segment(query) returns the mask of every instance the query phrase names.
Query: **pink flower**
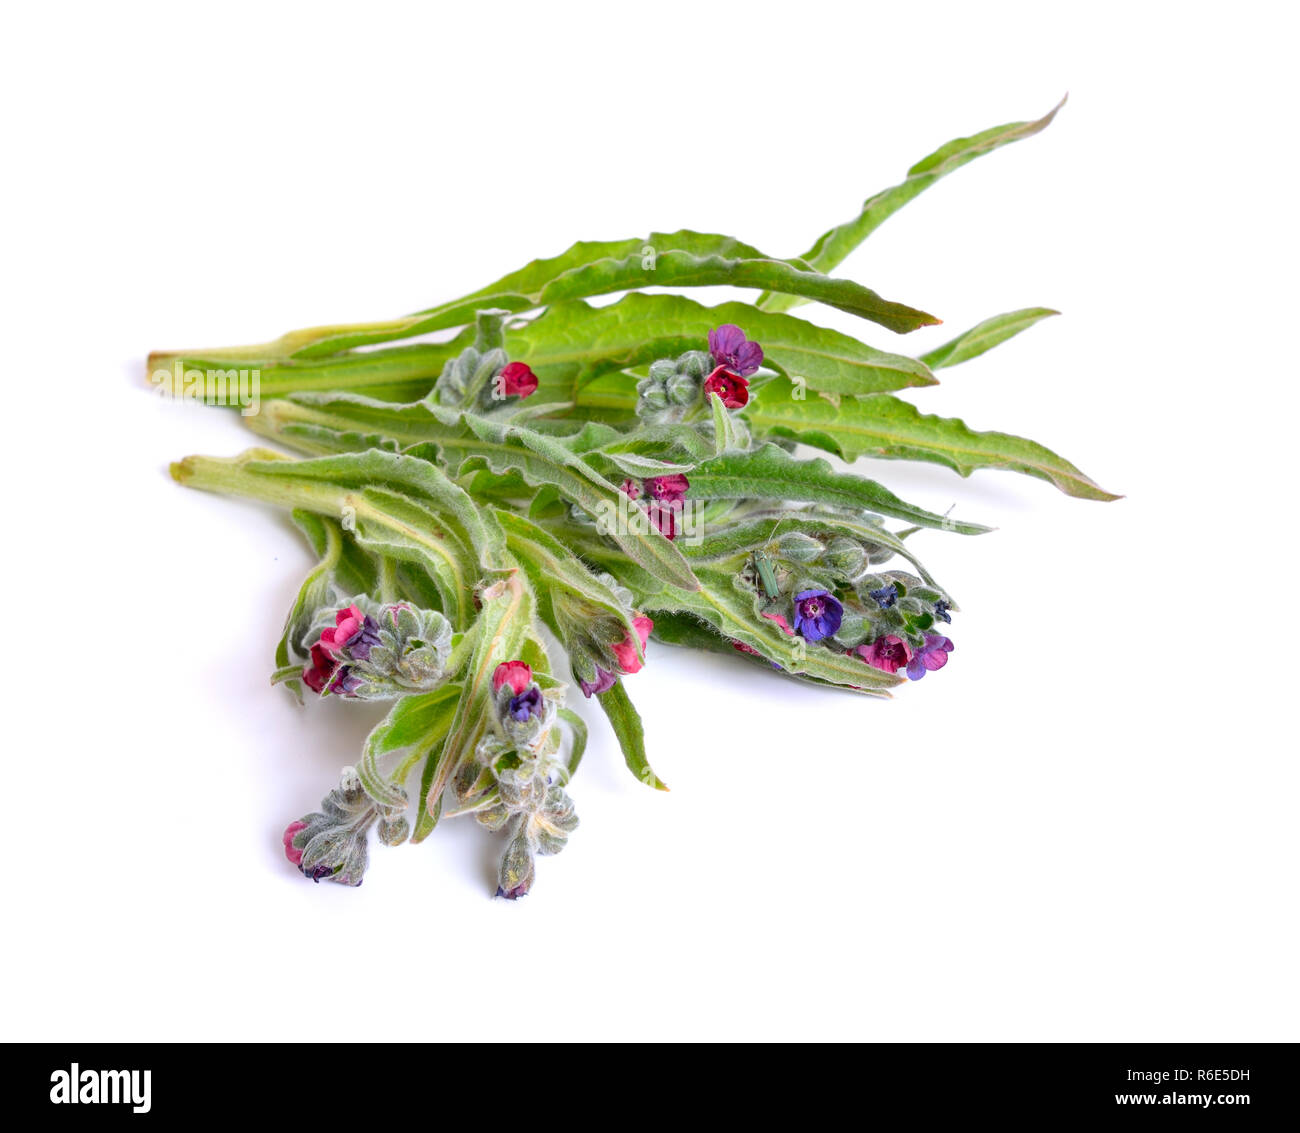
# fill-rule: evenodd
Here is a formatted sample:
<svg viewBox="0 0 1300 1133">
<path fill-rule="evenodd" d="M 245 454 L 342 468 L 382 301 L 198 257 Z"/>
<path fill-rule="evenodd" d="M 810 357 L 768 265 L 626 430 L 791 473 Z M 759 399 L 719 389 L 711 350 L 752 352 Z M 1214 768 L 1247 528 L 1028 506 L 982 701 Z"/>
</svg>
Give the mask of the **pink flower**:
<svg viewBox="0 0 1300 1133">
<path fill-rule="evenodd" d="M 763 613 L 762 616 L 776 623 L 782 631 L 788 635 L 794 636 L 794 631 L 788 623 L 784 615 L 772 613 Z"/>
<path fill-rule="evenodd" d="M 493 674 L 493 686 L 494 692 L 499 691 L 504 684 L 508 684 L 516 696 L 522 694 L 532 682 L 532 671 L 529 665 L 521 661 L 516 660 L 499 664 Z"/>
<path fill-rule="evenodd" d="M 745 377 L 730 371 L 724 366 L 719 366 L 704 380 L 703 389 L 706 399 L 711 392 L 718 394 L 727 409 L 737 409 L 746 405 L 749 399 L 748 381 Z"/>
<path fill-rule="evenodd" d="M 356 605 L 338 610 L 335 615 L 336 626 L 325 630 L 321 633 L 320 644 L 329 654 L 336 655 L 348 644 L 351 639 L 359 634 L 364 627 L 365 616 Z"/>
<path fill-rule="evenodd" d="M 337 664 L 318 643 L 311 646 L 311 664 L 304 672 L 303 677 L 304 683 L 316 693 L 321 694 L 335 672 Z"/>
<path fill-rule="evenodd" d="M 294 847 L 293 842 L 296 835 L 308 827 L 306 822 L 299 820 L 290 824 L 284 831 L 282 840 L 286 857 L 295 867 L 301 867 L 304 850 Z"/>
<path fill-rule="evenodd" d="M 538 389 L 538 379 L 529 366 L 520 362 L 511 362 L 502 369 L 497 378 L 499 392 L 504 396 L 516 396 L 526 398 Z"/>
<path fill-rule="evenodd" d="M 686 476 L 681 474 L 674 474 L 650 478 L 645 481 L 645 488 L 654 499 L 664 504 L 678 504 L 682 501 L 689 486 L 689 482 Z"/>
<path fill-rule="evenodd" d="M 906 641 L 894 635 L 887 635 L 878 638 L 870 644 L 857 647 L 856 651 L 868 665 L 890 674 L 896 673 L 899 668 L 909 663 L 913 655 L 913 651 Z"/>
<path fill-rule="evenodd" d="M 630 633 L 624 641 L 611 647 L 624 674 L 632 674 L 637 672 L 644 666 L 637 654 L 637 650 Z M 632 624 L 640 643 L 642 653 L 644 653 L 649 634 L 653 628 L 653 620 L 644 616 L 638 616 L 633 619 Z"/>
</svg>

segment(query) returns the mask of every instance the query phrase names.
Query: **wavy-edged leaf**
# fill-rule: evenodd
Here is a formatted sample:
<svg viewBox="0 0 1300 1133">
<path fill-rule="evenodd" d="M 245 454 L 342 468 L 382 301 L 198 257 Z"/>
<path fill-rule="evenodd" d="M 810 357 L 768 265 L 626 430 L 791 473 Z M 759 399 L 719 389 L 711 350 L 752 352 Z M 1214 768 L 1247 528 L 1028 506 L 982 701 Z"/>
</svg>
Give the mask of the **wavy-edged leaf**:
<svg viewBox="0 0 1300 1133">
<path fill-rule="evenodd" d="M 928 368 L 918 360 L 877 350 L 846 334 L 818 326 L 791 315 L 769 313 L 743 301 L 707 306 L 685 296 L 633 292 L 613 304 L 597 308 L 579 300 L 554 304 L 539 317 L 507 331 L 507 351 L 511 357 L 528 362 L 544 385 L 576 387 L 607 373 L 706 348 L 708 332 L 723 323 L 734 323 L 763 346 L 766 364 L 788 375 L 805 377 L 817 390 L 862 395 L 936 383 Z"/>
<path fill-rule="evenodd" d="M 706 286 L 725 285 L 793 294 L 808 300 L 817 300 L 902 333 L 939 321 L 923 311 L 885 299 L 870 289 L 848 280 L 832 279 L 795 260 L 774 259 L 730 237 L 683 231 L 650 236 L 655 255 L 645 255 L 646 241 L 579 243 L 559 257 L 539 261 L 472 295 L 398 320 L 347 327 L 322 327 L 293 333 L 267 349 L 283 349 L 284 344 L 297 344 L 293 357 L 310 358 L 464 325 L 472 321 L 479 309 L 494 308 L 517 313 L 563 301 L 655 286 Z"/>
<path fill-rule="evenodd" d="M 1065 98 L 1047 114 L 1036 121 L 1016 122 L 991 128 L 971 136 L 950 141 L 912 166 L 903 182 L 870 196 L 854 218 L 823 233 L 801 259 L 818 271 L 829 272 L 837 266 L 888 218 L 943 177 L 971 161 L 1003 146 L 1034 135 L 1046 128 L 1066 102 Z M 799 296 L 766 293 L 757 302 L 769 311 L 786 311 L 802 302 Z"/>
<path fill-rule="evenodd" d="M 619 490 L 562 440 L 510 421 L 445 408 L 425 402 L 397 406 L 356 395 L 296 395 L 289 399 L 264 405 L 260 427 L 291 440 L 307 431 L 318 441 L 327 434 L 380 434 L 414 453 L 424 444 L 436 446 L 449 466 L 470 473 L 479 462 L 497 473 L 516 471 L 534 486 L 552 485 L 570 501 L 595 516 L 618 510 L 622 498 Z M 692 588 L 695 584 L 682 553 L 653 526 L 610 524 L 609 537 L 641 566 L 674 585 Z"/>
<path fill-rule="evenodd" d="M 848 473 L 837 472 L 823 459 L 804 460 L 794 457 L 775 444 L 766 444 L 750 452 L 724 454 L 701 463 L 690 472 L 688 497 L 703 499 L 759 499 L 821 503 L 844 509 L 860 509 L 903 520 L 920 526 L 955 531 L 964 534 L 981 534 L 991 529 L 982 525 L 953 521 L 903 501 L 878 482 Z"/>
<path fill-rule="evenodd" d="M 646 756 L 643 727 L 639 714 L 630 700 L 620 680 L 604 693 L 597 694 L 596 699 L 609 720 L 624 756 L 626 764 L 639 781 L 655 789 L 667 791 L 668 787 L 654 772 Z"/>
<path fill-rule="evenodd" d="M 1046 308 L 1027 308 L 998 315 L 985 320 L 948 342 L 922 355 L 920 360 L 932 369 L 955 366 L 978 356 L 1027 329 L 1042 319 L 1058 315 L 1059 311 Z"/>
<path fill-rule="evenodd" d="M 769 397 L 770 385 L 761 398 L 745 410 L 751 425 L 757 433 L 786 437 L 833 452 L 850 461 L 864 455 L 881 458 L 908 459 L 942 464 L 965 476 L 979 468 L 1007 469 L 1046 480 L 1065 493 L 1078 498 L 1109 501 L 1120 497 L 1103 489 L 1071 463 L 1038 443 L 1006 433 L 973 431 L 960 419 L 923 414 L 910 403 L 886 394 L 860 399 L 845 399 L 837 406 L 823 399 L 811 398 L 802 403 L 778 396 Z"/>
<path fill-rule="evenodd" d="M 404 696 L 397 699 L 385 718 L 368 735 L 356 769 L 364 788 L 371 797 L 390 806 L 404 805 L 406 800 L 403 784 L 408 769 L 421 760 L 426 760 L 435 747 L 444 739 L 451 725 L 456 701 L 461 692 L 460 685 L 445 685 L 431 692 Z M 397 752 L 405 752 L 405 758 L 393 774 L 386 774 L 379 766 L 379 759 Z"/>
</svg>

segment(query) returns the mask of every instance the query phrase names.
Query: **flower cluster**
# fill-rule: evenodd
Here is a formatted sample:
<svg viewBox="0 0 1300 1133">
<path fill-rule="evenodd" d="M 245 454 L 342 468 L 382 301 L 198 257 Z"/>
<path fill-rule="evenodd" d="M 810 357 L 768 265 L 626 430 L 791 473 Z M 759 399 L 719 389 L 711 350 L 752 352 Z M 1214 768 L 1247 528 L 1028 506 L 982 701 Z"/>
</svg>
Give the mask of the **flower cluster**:
<svg viewBox="0 0 1300 1133">
<path fill-rule="evenodd" d="M 478 744 L 475 760 L 461 768 L 454 783 L 462 813 L 473 813 L 480 824 L 494 832 L 509 827 L 510 839 L 501 862 L 497 895 L 513 900 L 528 893 L 535 877 L 535 856 L 560 853 L 578 822 L 572 801 L 557 780 L 568 776 L 556 753 L 557 743 L 549 726 L 555 715 L 554 703 L 544 696 L 529 665 L 519 659 L 498 664 L 493 676 L 500 730 L 491 730 Z"/>
<path fill-rule="evenodd" d="M 944 666 L 954 647 L 951 639 L 933 631 L 937 622 L 951 623 L 951 604 L 945 596 L 914 576 L 896 570 L 880 575 L 866 573 L 871 561 L 882 552 L 877 546 L 837 536 L 825 541 L 807 532 L 789 532 L 752 556 L 752 565 L 742 572 L 741 581 L 754 590 L 757 613 L 787 635 L 852 655 L 876 669 L 892 675 L 902 670 L 913 682 Z M 742 653 L 758 654 L 751 645 L 733 641 L 732 646 Z"/>
<path fill-rule="evenodd" d="M 598 664 L 594 666 L 594 674 L 590 678 L 579 675 L 579 683 L 584 696 L 589 697 L 608 691 L 617 681 L 619 676 L 635 674 L 643 667 L 642 659 L 654 622 L 644 615 L 636 615 L 631 622 L 635 636 L 629 634 L 620 641 L 608 644 L 608 648 L 616 660 L 617 673 Z"/>
<path fill-rule="evenodd" d="M 629 477 L 623 481 L 622 490 L 629 498 L 640 503 L 654 527 L 670 540 L 674 540 L 678 534 L 679 522 L 689 484 L 688 478 L 681 473 L 648 478 L 640 483 Z"/>
<path fill-rule="evenodd" d="M 650 365 L 647 376 L 638 385 L 637 415 L 653 423 L 673 423 L 687 418 L 690 410 L 706 405 L 710 394 L 717 394 L 726 409 L 741 409 L 750 401 L 749 378 L 759 370 L 763 360 L 763 350 L 759 344 L 747 339 L 742 329 L 734 324 L 723 324 L 708 333 L 708 351 L 691 350 L 674 359 L 659 359 Z"/>
<path fill-rule="evenodd" d="M 530 397 L 538 388 L 538 377 L 526 363 L 508 360 L 505 351 L 499 347 L 482 351 L 476 344 L 467 347 L 455 358 L 447 362 L 435 384 L 433 394 L 439 404 L 455 407 L 471 408 L 481 411 L 490 410 L 509 399 Z"/>
<path fill-rule="evenodd" d="M 398 844 L 406 839 L 410 828 L 403 813 L 406 803 L 404 792 L 390 785 L 394 797 L 385 801 L 377 800 L 367 793 L 355 769 L 347 766 L 341 774 L 339 785 L 322 800 L 321 811 L 309 814 L 287 826 L 282 838 L 286 858 L 306 877 L 315 882 L 328 880 L 351 886 L 360 886 L 368 861 L 367 831 L 378 820 L 381 840 L 388 844 Z"/>
<path fill-rule="evenodd" d="M 362 595 L 343 608 L 321 611 L 311 631 L 317 638 L 310 647 L 310 660 L 302 675 L 303 682 L 318 695 L 335 695 L 358 699 L 387 699 L 408 691 L 427 691 L 442 683 L 451 642 L 451 626 L 440 612 L 421 610 L 404 603 L 379 606 Z"/>
</svg>

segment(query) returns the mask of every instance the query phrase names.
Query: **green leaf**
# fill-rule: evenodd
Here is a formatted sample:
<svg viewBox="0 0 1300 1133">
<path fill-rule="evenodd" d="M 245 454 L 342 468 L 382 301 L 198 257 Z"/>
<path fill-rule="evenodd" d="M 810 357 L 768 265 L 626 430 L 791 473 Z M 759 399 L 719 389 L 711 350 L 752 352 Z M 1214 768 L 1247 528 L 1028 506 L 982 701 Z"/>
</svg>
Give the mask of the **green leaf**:
<svg viewBox="0 0 1300 1133">
<path fill-rule="evenodd" d="M 971 136 L 951 141 L 918 162 L 909 170 L 905 180 L 868 198 L 855 218 L 823 233 L 801 259 L 820 272 L 830 272 L 870 236 L 884 221 L 943 177 L 971 161 L 1000 147 L 1034 135 L 1047 127 L 1065 103 L 1064 97 L 1053 110 L 1037 121 L 1017 122 L 992 128 Z M 768 311 L 786 311 L 799 304 L 802 300 L 796 295 L 767 293 L 757 303 Z"/>
<path fill-rule="evenodd" d="M 725 285 L 787 293 L 828 304 L 902 333 L 939 321 L 922 311 L 886 299 L 853 281 L 832 279 L 796 261 L 774 259 L 730 237 L 685 231 L 652 235 L 649 241 L 581 242 L 559 257 L 538 261 L 472 295 L 401 319 L 349 327 L 325 327 L 293 332 L 265 348 L 270 358 L 291 345 L 296 358 L 311 358 L 357 347 L 417 336 L 472 322 L 480 309 L 495 308 L 517 313 L 563 301 L 646 287 Z M 642 249 L 653 245 L 655 256 L 647 258 Z"/>
<path fill-rule="evenodd" d="M 445 462 L 461 476 L 484 464 L 495 473 L 518 471 L 532 486 L 552 485 L 570 501 L 596 517 L 618 514 L 621 498 L 619 490 L 561 440 L 510 421 L 439 407 L 427 402 L 396 406 L 353 395 L 295 395 L 292 399 L 264 404 L 257 427 L 293 443 L 304 434 L 310 443 L 326 443 L 331 433 L 343 446 L 368 433 L 383 435 L 420 456 L 419 444 L 435 445 Z M 615 522 L 608 524 L 610 538 L 637 563 L 672 584 L 690 588 L 696 584 L 680 551 L 653 526 L 632 526 Z"/>
<path fill-rule="evenodd" d="M 884 673 L 869 666 L 857 656 L 840 652 L 782 632 L 772 620 L 761 616 L 762 603 L 754 592 L 743 587 L 735 573 L 718 567 L 700 566 L 701 590 L 689 593 L 667 588 L 644 598 L 643 609 L 657 617 L 661 611 L 677 614 L 692 614 L 730 641 L 738 641 L 756 650 L 769 661 L 777 664 L 786 675 L 849 689 L 866 695 L 887 696 L 886 689 L 901 683 L 902 677 Z M 783 612 L 787 617 L 791 612 L 788 607 Z"/>
<path fill-rule="evenodd" d="M 821 398 L 797 403 L 767 387 L 763 397 L 745 410 L 754 431 L 788 438 L 825 449 L 851 461 L 863 455 L 880 458 L 907 459 L 942 464 L 967 477 L 976 468 L 1002 468 L 1049 481 L 1066 494 L 1080 498 L 1106 501 L 1120 498 L 1103 489 L 1071 463 L 1034 441 L 1003 433 L 974 431 L 959 419 L 923 414 L 909 403 L 887 394 L 860 399 L 845 399 L 837 406 Z"/>
<path fill-rule="evenodd" d="M 952 521 L 903 501 L 879 483 L 848 473 L 837 472 L 823 459 L 804 460 L 795 458 L 775 444 L 766 444 L 748 453 L 728 453 L 703 462 L 690 472 L 688 497 L 704 499 L 763 499 L 827 504 L 844 509 L 861 509 L 928 527 L 957 531 L 964 534 L 978 534 L 991 530 L 983 525 Z"/>
<path fill-rule="evenodd" d="M 945 344 L 921 356 L 921 360 L 932 369 L 954 366 L 978 356 L 1025 330 L 1044 318 L 1059 315 L 1058 311 L 1045 308 L 1029 308 L 998 315 L 983 321 Z"/>
<path fill-rule="evenodd" d="M 604 693 L 598 694 L 595 698 L 608 717 L 623 753 L 626 764 L 639 781 L 658 790 L 668 791 L 668 787 L 657 776 L 648 762 L 645 750 L 643 725 L 620 680 Z"/>
<path fill-rule="evenodd" d="M 586 723 L 578 714 L 571 709 L 561 707 L 557 711 L 557 715 L 567 723 L 572 732 L 572 746 L 565 767 L 568 776 L 570 780 L 576 772 L 584 754 L 588 741 L 588 731 Z"/>
<path fill-rule="evenodd" d="M 721 455 L 729 451 L 742 451 L 747 447 L 737 428 L 736 422 L 718 394 L 710 392 L 709 397 L 714 428 L 714 450 L 716 455 Z"/>
<path fill-rule="evenodd" d="M 397 699 L 384 720 L 373 729 L 366 739 L 361 758 L 356 767 L 364 788 L 371 797 L 392 806 L 405 804 L 405 793 L 402 788 L 408 769 L 429 755 L 444 739 L 451 725 L 456 701 L 462 691 L 459 685 L 445 685 L 429 693 L 407 695 Z M 396 752 L 408 752 L 407 757 L 392 775 L 384 774 L 379 765 L 379 759 Z"/>
</svg>

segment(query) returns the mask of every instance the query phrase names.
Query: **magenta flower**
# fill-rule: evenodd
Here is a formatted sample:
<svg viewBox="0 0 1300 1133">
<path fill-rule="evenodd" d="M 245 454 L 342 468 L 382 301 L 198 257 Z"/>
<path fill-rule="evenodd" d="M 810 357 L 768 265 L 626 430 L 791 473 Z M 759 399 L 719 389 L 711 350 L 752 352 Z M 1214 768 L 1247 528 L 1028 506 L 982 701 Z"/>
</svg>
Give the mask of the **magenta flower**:
<svg viewBox="0 0 1300 1133">
<path fill-rule="evenodd" d="M 495 668 L 492 680 L 494 693 L 499 691 L 504 684 L 508 684 L 512 690 L 517 696 L 524 693 L 533 680 L 531 666 L 521 661 L 515 660 L 501 663 Z"/>
<path fill-rule="evenodd" d="M 327 653 L 319 642 L 311 647 L 310 656 L 310 664 L 304 671 L 302 679 L 307 686 L 319 695 L 323 695 L 327 692 L 348 697 L 362 682 L 352 674 L 346 665 L 342 665 Z"/>
<path fill-rule="evenodd" d="M 886 635 L 878 638 L 869 645 L 861 645 L 855 650 L 865 662 L 873 667 L 890 674 L 895 674 L 900 667 L 908 664 L 912 659 L 913 651 L 906 641 L 894 635 Z"/>
<path fill-rule="evenodd" d="M 538 379 L 529 366 L 520 362 L 511 362 L 504 367 L 497 376 L 498 389 L 502 396 L 515 396 L 526 398 L 538 389 Z"/>
<path fill-rule="evenodd" d="M 661 503 L 670 504 L 680 504 L 684 498 L 686 492 L 689 487 L 689 482 L 686 476 L 681 474 L 674 474 L 650 478 L 645 481 L 645 488 L 652 498 Z"/>
<path fill-rule="evenodd" d="M 724 406 L 729 409 L 739 409 L 746 405 L 749 399 L 748 380 L 720 365 L 704 380 L 703 389 L 706 399 L 709 394 L 717 393 Z"/>
<path fill-rule="evenodd" d="M 795 631 L 790 626 L 784 615 L 780 614 L 764 612 L 761 616 L 774 622 L 785 634 L 793 636 Z"/>
<path fill-rule="evenodd" d="M 307 823 L 301 820 L 290 823 L 284 832 L 282 840 L 286 857 L 295 867 L 300 867 L 304 851 L 294 846 L 293 841 L 296 835 L 301 831 L 307 828 Z"/>
<path fill-rule="evenodd" d="M 818 641 L 833 635 L 839 630 L 842 619 L 842 604 L 826 590 L 812 589 L 797 593 L 794 598 L 794 629 L 808 641 Z"/>
<path fill-rule="evenodd" d="M 327 653 L 337 658 L 345 648 L 352 658 L 360 660 L 368 658 L 371 647 L 379 643 L 378 628 L 374 621 L 353 605 L 337 611 L 335 615 L 336 625 L 323 631 L 320 640 L 320 645 Z"/>
<path fill-rule="evenodd" d="M 914 653 L 907 665 L 907 676 L 914 681 L 922 679 L 928 671 L 934 671 L 940 669 L 946 665 L 949 653 L 953 651 L 954 646 L 950 639 L 941 635 L 927 633 L 922 647 Z"/>
<path fill-rule="evenodd" d="M 723 324 L 710 332 L 708 338 L 709 349 L 716 366 L 723 367 L 739 376 L 746 377 L 756 372 L 763 360 L 763 349 L 755 342 L 747 340 L 741 328 L 733 324 Z"/>
<path fill-rule="evenodd" d="M 616 683 L 618 678 L 612 673 L 602 668 L 596 667 L 596 679 L 592 681 L 580 680 L 580 687 L 585 697 L 589 698 L 607 691 Z"/>
<path fill-rule="evenodd" d="M 630 633 L 624 641 L 612 646 L 613 651 L 624 674 L 634 674 L 643 667 L 643 663 L 637 655 L 637 650 Z M 632 626 L 639 639 L 642 653 L 644 653 L 649 634 L 653 628 L 653 622 L 650 618 L 640 615 L 632 619 Z"/>
</svg>

